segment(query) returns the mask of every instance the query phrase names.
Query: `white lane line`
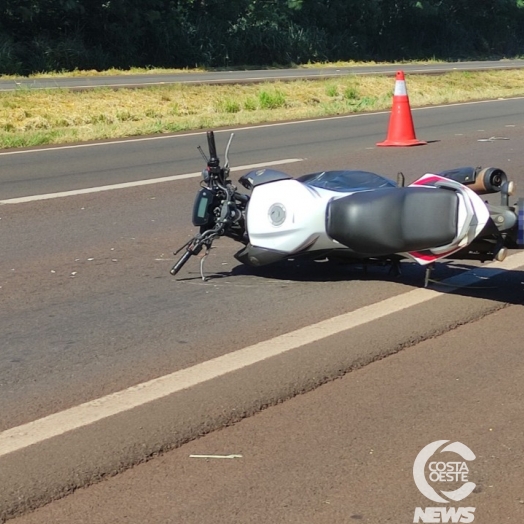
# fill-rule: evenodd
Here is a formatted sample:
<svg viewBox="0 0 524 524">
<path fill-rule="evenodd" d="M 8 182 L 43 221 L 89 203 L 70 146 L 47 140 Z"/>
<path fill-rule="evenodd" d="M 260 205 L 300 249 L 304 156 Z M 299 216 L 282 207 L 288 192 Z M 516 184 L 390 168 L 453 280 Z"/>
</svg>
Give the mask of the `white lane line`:
<svg viewBox="0 0 524 524">
<path fill-rule="evenodd" d="M 292 75 L 287 75 L 275 77 L 256 76 L 254 77 L 241 77 L 235 78 L 231 77 L 200 79 L 182 80 L 174 78 L 169 80 L 142 82 L 133 82 L 63 86 L 57 83 L 53 85 L 41 86 L 25 82 L 20 86 L 32 91 L 47 90 L 99 89 L 118 88 L 161 86 L 177 84 L 187 84 L 191 85 L 198 84 L 236 83 L 251 82 L 272 82 L 284 80 L 303 80 L 320 79 L 328 77 L 338 77 L 352 75 L 358 76 L 373 75 L 394 74 L 398 68 L 393 68 L 380 71 L 352 71 L 345 69 L 343 71 L 325 72 L 311 70 L 300 76 Z M 449 70 L 438 68 L 432 68 L 412 69 L 406 72 L 407 74 L 411 73 L 422 72 L 428 73 L 437 72 L 453 72 Z M 16 87 L 0 87 L 0 92 L 14 92 L 21 88 L 17 85 Z M 478 69 L 492 70 L 492 68 L 486 66 Z M 457 67 L 452 70 L 463 70 Z M 466 70 L 468 66 L 463 66 Z"/>
<path fill-rule="evenodd" d="M 98 147 L 103 146 L 118 145 L 130 143 L 164 140 L 172 140 L 180 138 L 203 135 L 203 131 L 196 131 L 174 135 L 167 135 L 153 136 L 130 139 L 126 139 L 101 142 L 95 142 L 57 146 L 53 146 L 42 148 L 22 150 L 16 150 L 0 152 L 0 156 L 51 152 L 59 150 Z M 388 113 L 391 111 L 381 111 L 373 113 L 364 113 L 344 115 L 295 121 L 277 122 L 269 124 L 262 124 L 219 130 L 214 130 L 215 135 L 222 133 L 227 133 L 271 127 L 277 127 L 310 123 L 321 122 L 329 120 L 335 120 L 361 117 Z"/>
<path fill-rule="evenodd" d="M 171 140 L 200 135 L 204 135 L 201 131 L 172 135 L 165 135 L 155 136 L 99 142 L 75 144 L 23 150 L 16 150 L 0 152 L 0 156 L 51 152 L 59 150 L 97 147 L 149 141 L 164 140 Z M 321 123 L 325 121 L 347 119 L 360 118 L 385 114 L 390 114 L 391 110 L 385 110 L 368 113 L 361 113 L 314 118 L 301 120 L 278 122 L 267 124 L 260 124 L 235 128 L 215 130 L 215 134 L 237 132 L 249 130 L 258 129 L 315 123 Z M 522 100 L 524 97 L 513 97 L 501 98 L 494 100 L 481 100 L 477 101 L 461 102 L 424 107 L 411 107 L 412 111 L 420 111 L 438 109 L 457 106 L 494 103 L 498 103 L 513 100 Z"/>
<path fill-rule="evenodd" d="M 507 258 L 504 262 L 488 264 L 480 268 L 468 271 L 443 282 L 446 286 L 442 291 L 438 291 L 420 288 L 382 301 L 253 345 L 176 372 L 148 381 L 126 389 L 2 432 L 0 436 L 0 457 L 76 429 L 87 426 L 101 420 L 167 396 L 300 347 L 428 301 L 457 289 L 478 282 L 483 282 L 507 270 L 513 270 L 524 265 L 524 251 Z"/>
<path fill-rule="evenodd" d="M 12 204 L 16 204 L 67 197 L 106 191 L 136 187 L 174 181 L 184 179 L 200 177 L 202 172 L 191 173 L 130 182 L 116 184 L 68 191 L 54 193 L 13 198 L 12 199 L 0 200 L 0 205 Z M 241 166 L 237 166 L 231 169 L 232 172 L 236 171 L 254 169 L 272 166 L 288 164 L 303 161 L 303 159 L 291 158 Z"/>
<path fill-rule="evenodd" d="M 22 87 L 33 91 L 46 90 L 101 89 L 157 86 L 179 84 L 205 84 L 228 83 L 237 83 L 258 81 L 265 82 L 277 82 L 281 80 L 303 80 L 320 79 L 328 77 L 377 75 L 394 74 L 399 68 L 392 67 L 385 69 L 370 71 L 353 71 L 349 68 L 343 67 L 335 71 L 310 70 L 304 71 L 299 75 L 288 75 L 272 77 L 261 76 L 249 77 L 231 77 L 183 80 L 174 78 L 167 80 L 161 80 L 145 82 L 133 82 L 64 86 L 56 82 L 52 85 L 37 86 L 38 80 L 32 83 L 25 82 L 19 84 L 15 81 L 16 87 L 0 87 L 0 92 L 10 92 L 17 91 Z M 424 73 L 450 73 L 454 71 L 471 71 L 469 64 L 465 64 L 461 67 L 457 66 L 450 69 L 439 67 L 424 66 L 420 68 L 406 70 L 405 74 Z M 474 70 L 491 71 L 495 69 L 491 67 L 473 64 Z M 507 66 L 497 66 L 495 70 L 515 69 L 516 67 L 511 64 Z"/>
</svg>

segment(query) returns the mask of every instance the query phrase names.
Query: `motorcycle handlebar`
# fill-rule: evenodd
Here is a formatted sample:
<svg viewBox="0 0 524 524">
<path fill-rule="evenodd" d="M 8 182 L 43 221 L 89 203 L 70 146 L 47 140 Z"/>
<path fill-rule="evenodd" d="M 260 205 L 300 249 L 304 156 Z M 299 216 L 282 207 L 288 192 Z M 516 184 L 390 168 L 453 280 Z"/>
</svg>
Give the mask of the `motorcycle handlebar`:
<svg viewBox="0 0 524 524">
<path fill-rule="evenodd" d="M 186 251 L 178 261 L 172 268 L 170 272 L 172 275 L 176 275 L 182 268 L 192 255 L 198 255 L 204 246 L 210 247 L 212 242 L 219 232 L 222 226 L 217 224 L 213 229 L 208 230 L 202 234 L 198 234 L 189 241 L 176 252 L 175 255 L 185 247 Z"/>
<path fill-rule="evenodd" d="M 170 272 L 172 276 L 173 275 L 176 275 L 181 269 L 184 265 L 189 259 L 192 255 L 192 252 L 188 249 L 184 254 L 172 268 Z"/>
<path fill-rule="evenodd" d="M 210 162 L 218 162 L 218 159 L 216 149 L 216 145 L 213 131 L 208 131 L 207 133 L 207 137 L 208 145 L 210 156 Z"/>
</svg>

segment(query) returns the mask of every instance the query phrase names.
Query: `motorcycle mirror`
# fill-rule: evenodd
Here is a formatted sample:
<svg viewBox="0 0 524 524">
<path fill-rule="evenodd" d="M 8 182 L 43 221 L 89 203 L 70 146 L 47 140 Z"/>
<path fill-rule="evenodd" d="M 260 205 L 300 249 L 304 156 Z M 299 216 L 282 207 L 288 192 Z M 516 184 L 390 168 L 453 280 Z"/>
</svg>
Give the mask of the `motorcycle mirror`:
<svg viewBox="0 0 524 524">
<path fill-rule="evenodd" d="M 208 160 L 208 159 L 200 145 L 198 146 L 197 147 L 198 151 L 199 151 L 203 158 L 206 162 L 207 164 Z"/>
<path fill-rule="evenodd" d="M 229 159 L 228 154 L 229 156 L 229 151 L 234 135 L 234 133 L 231 133 L 228 143 L 226 147 L 225 154 L 225 166 L 224 166 L 226 169 L 229 168 Z"/>
</svg>

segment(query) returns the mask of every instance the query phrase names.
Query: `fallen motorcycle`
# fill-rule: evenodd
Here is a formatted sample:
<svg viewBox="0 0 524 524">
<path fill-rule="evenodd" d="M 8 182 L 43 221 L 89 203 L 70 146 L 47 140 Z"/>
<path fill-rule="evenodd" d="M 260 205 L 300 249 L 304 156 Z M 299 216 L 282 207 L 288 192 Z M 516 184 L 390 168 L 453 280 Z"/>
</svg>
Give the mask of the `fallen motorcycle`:
<svg viewBox="0 0 524 524">
<path fill-rule="evenodd" d="M 427 267 L 425 286 L 434 263 L 441 259 L 455 260 L 502 261 L 509 250 L 524 245 L 524 198 L 514 207 L 508 202 L 516 186 L 500 168 L 461 167 L 423 176 L 406 187 L 403 175 L 399 174 L 396 181 L 371 172 L 355 170 L 336 170 L 307 174 L 296 179 L 283 172 L 269 168 L 251 171 L 240 178 L 239 182 L 249 193 L 240 193 L 229 178 L 230 171 L 228 155 L 234 133 L 230 137 L 225 153 L 226 164 L 221 167 L 212 130 L 207 135 L 209 158 L 198 148 L 208 165 L 202 172 L 201 188 L 195 198 L 192 221 L 200 231 L 175 253 L 186 250 L 170 271 L 175 276 L 192 255 L 198 255 L 204 250 L 200 265 L 201 276 L 205 279 L 203 268 L 205 257 L 218 237 L 227 236 L 244 245 L 234 256 L 239 262 L 251 266 L 260 266 L 300 257 L 366 263 L 386 263 L 397 269 L 401 260 L 408 259 Z M 479 195 L 500 193 L 500 205 L 486 203 Z"/>
</svg>

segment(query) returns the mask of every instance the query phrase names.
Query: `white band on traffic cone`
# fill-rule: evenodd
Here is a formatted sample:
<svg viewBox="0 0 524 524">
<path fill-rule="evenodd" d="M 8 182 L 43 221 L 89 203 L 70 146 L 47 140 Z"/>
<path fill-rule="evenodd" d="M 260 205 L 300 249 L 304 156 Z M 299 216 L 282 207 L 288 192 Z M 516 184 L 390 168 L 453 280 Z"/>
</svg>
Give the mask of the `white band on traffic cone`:
<svg viewBox="0 0 524 524">
<path fill-rule="evenodd" d="M 394 96 L 407 96 L 407 91 L 406 84 L 404 80 L 397 80 L 395 83 Z"/>
</svg>

